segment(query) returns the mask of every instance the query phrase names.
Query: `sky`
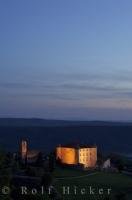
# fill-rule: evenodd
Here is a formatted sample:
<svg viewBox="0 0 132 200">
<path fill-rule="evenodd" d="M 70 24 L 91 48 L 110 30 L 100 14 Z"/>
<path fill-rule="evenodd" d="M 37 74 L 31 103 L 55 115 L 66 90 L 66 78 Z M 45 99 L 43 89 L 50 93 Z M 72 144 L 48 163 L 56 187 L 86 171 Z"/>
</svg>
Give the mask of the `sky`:
<svg viewBox="0 0 132 200">
<path fill-rule="evenodd" d="M 132 0 L 49 0 L 24 0 L 20 1 L 16 0 L 1 0 L 0 3 L 0 117 L 31 117 L 53 119 L 84 120 L 132 120 L 132 25 Z"/>
</svg>

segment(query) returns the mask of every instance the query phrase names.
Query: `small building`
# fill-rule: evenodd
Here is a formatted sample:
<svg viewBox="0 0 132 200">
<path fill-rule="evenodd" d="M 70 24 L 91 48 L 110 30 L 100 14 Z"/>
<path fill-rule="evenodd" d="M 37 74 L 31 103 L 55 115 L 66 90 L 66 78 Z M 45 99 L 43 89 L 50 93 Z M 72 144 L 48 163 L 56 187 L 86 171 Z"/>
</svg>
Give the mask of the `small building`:
<svg viewBox="0 0 132 200">
<path fill-rule="evenodd" d="M 96 166 L 97 158 L 97 146 L 93 145 L 78 145 L 80 146 L 74 145 L 67 145 L 61 146 L 61 145 L 56 148 L 56 159 L 60 161 L 63 164 L 72 165 L 76 165 L 81 164 L 85 167 L 83 168 L 94 168 Z"/>
<path fill-rule="evenodd" d="M 26 140 L 22 140 L 20 146 L 20 151 L 21 159 L 23 163 L 27 163 L 26 162 L 30 164 L 35 163 L 36 163 L 38 159 L 40 154 L 41 154 L 41 152 L 37 150 L 29 150 L 28 147 L 28 142 Z"/>
<path fill-rule="evenodd" d="M 109 169 L 111 167 L 111 163 L 110 159 L 108 159 L 104 161 L 102 168 L 105 169 Z"/>
<path fill-rule="evenodd" d="M 36 163 L 39 157 L 40 153 L 40 151 L 36 150 L 31 150 L 27 152 L 27 163 L 32 164 L 32 163 Z"/>
</svg>

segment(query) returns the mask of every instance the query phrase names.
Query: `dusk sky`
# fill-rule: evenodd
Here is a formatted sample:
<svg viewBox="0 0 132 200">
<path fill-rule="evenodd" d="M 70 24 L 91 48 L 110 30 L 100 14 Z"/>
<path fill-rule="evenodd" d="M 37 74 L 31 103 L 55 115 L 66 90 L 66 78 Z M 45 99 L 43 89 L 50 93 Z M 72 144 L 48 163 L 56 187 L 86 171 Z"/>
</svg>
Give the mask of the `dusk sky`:
<svg viewBox="0 0 132 200">
<path fill-rule="evenodd" d="M 1 0 L 0 3 L 0 117 L 35 117 L 53 119 L 88 120 L 132 120 L 132 0 L 21 0 Z"/>
</svg>

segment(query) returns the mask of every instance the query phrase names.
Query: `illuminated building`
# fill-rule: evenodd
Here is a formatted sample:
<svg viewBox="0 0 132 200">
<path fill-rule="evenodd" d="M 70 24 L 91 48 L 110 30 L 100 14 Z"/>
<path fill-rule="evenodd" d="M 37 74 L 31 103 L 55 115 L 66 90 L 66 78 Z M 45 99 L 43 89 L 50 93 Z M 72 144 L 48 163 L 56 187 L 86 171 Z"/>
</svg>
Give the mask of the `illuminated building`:
<svg viewBox="0 0 132 200">
<path fill-rule="evenodd" d="M 59 159 L 62 164 L 74 165 L 81 164 L 85 167 L 83 168 L 94 168 L 96 166 L 97 158 L 97 148 L 96 146 L 84 145 L 77 146 L 73 145 L 69 145 L 65 146 L 58 146 L 56 149 L 56 158 L 58 161 Z"/>
</svg>

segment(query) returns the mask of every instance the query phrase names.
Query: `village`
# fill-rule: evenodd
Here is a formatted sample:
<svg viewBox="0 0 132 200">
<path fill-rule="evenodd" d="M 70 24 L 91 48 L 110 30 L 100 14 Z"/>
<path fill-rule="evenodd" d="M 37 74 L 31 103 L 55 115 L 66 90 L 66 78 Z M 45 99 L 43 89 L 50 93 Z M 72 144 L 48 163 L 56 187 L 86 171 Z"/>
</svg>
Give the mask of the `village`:
<svg viewBox="0 0 132 200">
<path fill-rule="evenodd" d="M 132 161 L 125 163 L 121 156 L 115 154 L 103 155 L 97 145 L 93 144 L 69 144 L 59 145 L 52 151 L 46 154 L 39 150 L 31 149 L 29 140 L 23 138 L 18 144 L 18 151 L 11 153 L 7 153 L 4 155 L 3 170 L 2 175 L 6 176 L 6 179 L 3 179 L 4 185 L 2 188 L 2 192 L 6 193 L 0 195 L 7 195 L 7 190 L 12 200 L 20 199 L 21 200 L 31 197 L 31 199 L 35 199 L 40 196 L 44 199 L 48 199 L 61 200 L 64 196 L 69 198 L 71 195 L 71 198 L 76 195 L 81 195 L 85 196 L 90 195 L 103 195 L 111 199 L 111 196 L 113 192 L 113 188 L 108 183 L 107 187 L 101 186 L 100 184 L 96 186 L 92 183 L 102 180 L 106 183 L 106 182 L 117 178 L 120 179 L 120 176 L 126 176 L 126 178 L 131 176 Z M 87 180 L 84 185 L 85 180 Z M 78 179 L 79 183 L 77 181 Z"/>
</svg>

